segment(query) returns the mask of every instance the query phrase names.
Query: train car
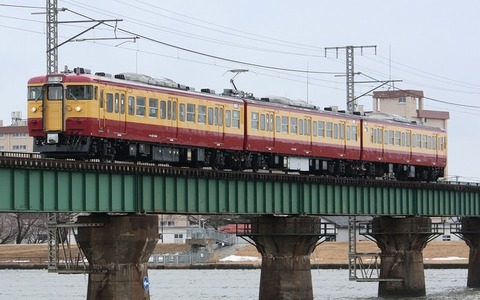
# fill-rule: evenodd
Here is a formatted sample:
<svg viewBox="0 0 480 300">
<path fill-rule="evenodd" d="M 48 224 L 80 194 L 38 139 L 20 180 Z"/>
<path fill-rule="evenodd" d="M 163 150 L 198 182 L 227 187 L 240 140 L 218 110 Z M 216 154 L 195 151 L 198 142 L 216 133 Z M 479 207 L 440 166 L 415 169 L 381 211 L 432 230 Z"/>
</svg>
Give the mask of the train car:
<svg viewBox="0 0 480 300">
<path fill-rule="evenodd" d="M 403 119 L 381 119 L 371 117 L 362 119 L 362 125 L 364 136 L 362 143 L 362 155 L 361 159 L 364 161 L 376 162 L 373 166 L 375 172 L 378 176 L 381 174 L 389 174 L 397 179 L 404 180 L 408 179 L 427 180 L 435 180 L 444 175 L 444 171 L 446 164 L 447 151 L 446 146 L 446 132 L 442 129 L 416 124 Z"/>
<path fill-rule="evenodd" d="M 353 176 L 354 161 L 360 161 L 361 144 L 359 134 L 361 117 L 343 113 L 325 112 L 309 104 L 278 97 L 272 97 L 261 100 L 245 100 L 246 106 L 246 136 L 245 150 L 256 154 L 256 161 L 266 163 L 268 168 L 293 169 L 314 174 L 347 175 Z M 347 164 L 347 160 L 353 162 Z"/>
<path fill-rule="evenodd" d="M 278 97 L 272 97 L 260 99 L 231 90 L 219 95 L 208 89 L 197 92 L 192 88 L 166 79 L 158 79 L 143 75 L 131 73 L 118 74 L 113 77 L 103 73 L 93 75 L 81 68 L 62 73 L 35 77 L 28 81 L 28 123 L 29 133 L 34 139 L 34 150 L 49 158 L 62 158 L 139 161 L 194 167 L 208 166 L 214 169 L 253 170 L 264 169 L 293 170 L 308 174 L 357 177 L 375 177 L 418 180 L 435 180 L 442 176 L 446 163 L 446 135 L 443 130 L 421 125 L 350 114 L 321 110 L 309 104 Z"/>
<path fill-rule="evenodd" d="M 194 92 L 188 88 L 167 80 L 160 80 L 137 74 L 121 74 L 113 78 L 101 74 L 91 75 L 80 68 L 75 71 L 31 78 L 28 84 L 28 122 L 29 134 L 34 137 L 34 150 L 53 158 L 65 157 L 82 159 L 95 158 L 108 161 L 113 159 L 122 160 L 142 160 L 147 161 L 201 165 L 210 160 L 220 159 L 207 156 L 215 155 L 215 151 L 205 149 L 223 149 L 227 144 L 230 151 L 242 151 L 244 143 L 243 119 L 244 113 L 243 101 L 235 98 L 222 97 L 209 93 Z"/>
</svg>

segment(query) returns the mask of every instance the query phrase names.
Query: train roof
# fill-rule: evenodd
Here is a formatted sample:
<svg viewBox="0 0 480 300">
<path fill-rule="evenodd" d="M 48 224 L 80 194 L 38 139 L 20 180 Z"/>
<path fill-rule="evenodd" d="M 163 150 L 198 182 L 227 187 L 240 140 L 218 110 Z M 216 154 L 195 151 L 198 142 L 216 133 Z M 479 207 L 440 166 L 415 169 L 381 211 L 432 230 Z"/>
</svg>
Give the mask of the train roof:
<svg viewBox="0 0 480 300">
<path fill-rule="evenodd" d="M 400 116 L 400 115 L 384 113 L 369 113 L 362 118 L 368 122 L 382 123 L 386 123 L 406 127 L 420 127 L 428 130 L 445 132 L 445 129 L 433 126 L 431 126 Z"/>
</svg>

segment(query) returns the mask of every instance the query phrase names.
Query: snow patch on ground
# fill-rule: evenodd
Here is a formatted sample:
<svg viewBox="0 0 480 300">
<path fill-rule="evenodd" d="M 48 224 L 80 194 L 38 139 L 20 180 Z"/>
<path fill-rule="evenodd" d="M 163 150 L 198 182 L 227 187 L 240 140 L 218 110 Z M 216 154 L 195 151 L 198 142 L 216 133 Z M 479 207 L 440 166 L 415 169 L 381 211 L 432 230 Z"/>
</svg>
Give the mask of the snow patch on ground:
<svg viewBox="0 0 480 300">
<path fill-rule="evenodd" d="M 251 256 L 243 256 L 231 255 L 224 258 L 220 259 L 221 262 L 245 262 L 260 261 L 260 258 Z"/>
<path fill-rule="evenodd" d="M 466 260 L 467 258 L 451 256 L 452 257 L 438 258 L 426 258 L 425 260 L 441 261 L 452 260 Z"/>
</svg>

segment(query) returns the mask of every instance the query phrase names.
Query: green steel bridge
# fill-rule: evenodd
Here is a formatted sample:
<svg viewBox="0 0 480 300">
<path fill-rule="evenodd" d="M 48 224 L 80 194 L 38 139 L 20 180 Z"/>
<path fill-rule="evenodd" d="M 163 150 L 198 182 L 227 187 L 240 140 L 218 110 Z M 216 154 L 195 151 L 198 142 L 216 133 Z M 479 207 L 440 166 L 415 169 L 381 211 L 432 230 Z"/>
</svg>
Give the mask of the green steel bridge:
<svg viewBox="0 0 480 300">
<path fill-rule="evenodd" d="M 291 215 L 314 215 L 437 216 L 480 216 L 480 185 L 454 183 L 428 183 L 320 177 L 280 173 L 231 172 L 169 167 L 146 164 L 110 163 L 44 159 L 36 154 L 20 153 L 0 153 L 0 212 L 82 212 L 208 214 Z"/>
</svg>

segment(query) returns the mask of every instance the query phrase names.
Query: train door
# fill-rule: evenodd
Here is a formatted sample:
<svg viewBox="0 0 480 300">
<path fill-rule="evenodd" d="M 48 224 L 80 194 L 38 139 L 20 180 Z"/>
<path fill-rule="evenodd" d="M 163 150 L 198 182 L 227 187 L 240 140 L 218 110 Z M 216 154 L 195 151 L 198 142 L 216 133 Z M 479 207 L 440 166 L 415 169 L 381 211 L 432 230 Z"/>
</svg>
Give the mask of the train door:
<svg viewBox="0 0 480 300">
<path fill-rule="evenodd" d="M 64 130 L 65 117 L 64 115 L 65 109 L 64 98 L 64 89 L 62 84 L 51 84 L 45 86 L 46 94 L 43 103 L 43 120 L 44 132 L 63 132 Z"/>
<path fill-rule="evenodd" d="M 341 157 L 343 157 L 346 155 L 347 151 L 347 147 L 346 130 L 346 122 L 344 121 L 340 121 L 339 124 L 339 135 L 338 137 L 340 141 L 341 145 Z"/>
<path fill-rule="evenodd" d="M 102 132 L 103 132 L 105 125 L 105 105 L 104 90 L 102 89 L 100 89 L 98 99 L 99 103 L 98 108 L 99 106 L 98 117 L 98 123 L 99 131 Z"/>
<path fill-rule="evenodd" d="M 275 138 L 274 117 L 274 111 L 266 110 L 264 114 L 261 114 L 260 119 L 260 129 L 264 131 L 265 133 L 265 139 L 266 145 L 265 145 L 267 149 L 272 149 L 274 148 Z"/>
<path fill-rule="evenodd" d="M 408 160 L 411 162 L 413 158 L 413 145 L 414 141 L 412 139 L 412 134 L 411 130 L 407 130 L 406 135 L 406 145 L 408 148 Z"/>
<path fill-rule="evenodd" d="M 126 125 L 125 101 L 125 94 L 126 94 L 124 90 L 115 90 L 114 99 L 114 109 L 115 117 L 116 121 L 115 132 L 120 133 L 125 133 Z"/>
<path fill-rule="evenodd" d="M 224 137 L 225 133 L 224 126 L 224 113 L 225 109 L 223 104 L 218 104 L 212 109 L 214 109 L 213 114 L 213 124 L 215 128 L 215 136 L 214 143 L 218 145 L 220 145 L 224 143 Z"/>
<path fill-rule="evenodd" d="M 312 118 L 309 116 L 305 116 L 304 123 L 304 128 L 303 132 L 305 139 L 306 143 L 308 144 L 307 148 L 308 153 L 311 153 L 313 149 L 312 128 Z"/>
<path fill-rule="evenodd" d="M 438 163 L 439 163 L 439 155 L 438 138 L 439 140 L 438 134 L 434 134 L 432 137 L 432 148 L 435 153 L 435 162 Z"/>
<path fill-rule="evenodd" d="M 168 138 L 172 141 L 177 139 L 178 137 L 178 98 L 168 97 L 168 99 L 166 105 L 166 121 L 168 128 L 167 140 Z"/>
</svg>

